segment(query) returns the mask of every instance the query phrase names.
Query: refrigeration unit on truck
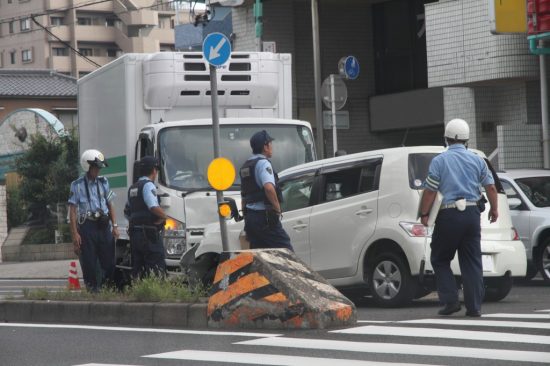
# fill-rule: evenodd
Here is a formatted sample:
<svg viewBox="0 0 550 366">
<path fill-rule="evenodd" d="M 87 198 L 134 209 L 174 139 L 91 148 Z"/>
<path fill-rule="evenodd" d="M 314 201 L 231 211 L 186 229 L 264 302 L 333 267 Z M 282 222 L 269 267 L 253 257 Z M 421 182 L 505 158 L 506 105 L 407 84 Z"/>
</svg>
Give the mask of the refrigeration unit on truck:
<svg viewBox="0 0 550 366">
<path fill-rule="evenodd" d="M 178 268 L 182 254 L 201 241 L 206 225 L 218 221 L 216 194 L 209 186 L 207 179 L 207 167 L 214 157 L 213 148 L 209 66 L 200 52 L 164 52 L 151 54 L 127 54 L 78 80 L 78 98 L 80 141 L 80 151 L 93 148 L 102 151 L 110 165 L 100 172 L 107 177 L 116 196 L 114 203 L 122 237 L 117 241 L 117 253 L 128 248 L 127 221 L 123 214 L 128 188 L 138 177 L 133 171 L 135 161 L 147 155 L 157 156 L 161 164 L 157 184 L 162 206 L 169 218 L 166 222 L 163 238 L 168 268 Z M 292 120 L 291 55 L 254 52 L 232 53 L 228 63 L 217 70 L 220 125 L 220 141 L 221 155 L 231 160 L 237 169 L 251 154 L 249 139 L 256 131 L 266 129 L 276 140 L 273 164 L 277 171 L 316 159 L 311 127 L 308 122 Z M 240 183 L 238 178 L 225 195 L 240 200 Z"/>
</svg>

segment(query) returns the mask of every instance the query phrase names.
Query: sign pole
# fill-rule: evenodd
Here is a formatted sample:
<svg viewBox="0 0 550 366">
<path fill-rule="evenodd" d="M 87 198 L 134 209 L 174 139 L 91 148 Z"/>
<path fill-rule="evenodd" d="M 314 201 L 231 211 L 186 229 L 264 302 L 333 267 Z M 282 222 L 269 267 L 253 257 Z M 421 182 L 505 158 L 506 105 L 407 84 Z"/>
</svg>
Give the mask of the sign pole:
<svg viewBox="0 0 550 366">
<path fill-rule="evenodd" d="M 217 77 L 216 67 L 212 65 L 209 66 L 210 73 L 211 95 L 213 131 L 214 153 L 214 157 L 216 158 L 220 157 L 220 137 L 218 102 Z M 228 246 L 227 231 L 226 221 L 224 217 L 219 216 L 220 228 L 222 243 L 222 247 L 224 252 L 229 250 Z M 224 201 L 223 191 L 216 190 L 217 201 L 218 205 Z"/>
<path fill-rule="evenodd" d="M 334 73 L 330 75 L 331 98 L 331 107 L 332 123 L 333 145 L 333 156 L 336 156 L 336 152 L 338 148 L 337 145 L 337 136 L 336 115 L 335 90 Z"/>
</svg>

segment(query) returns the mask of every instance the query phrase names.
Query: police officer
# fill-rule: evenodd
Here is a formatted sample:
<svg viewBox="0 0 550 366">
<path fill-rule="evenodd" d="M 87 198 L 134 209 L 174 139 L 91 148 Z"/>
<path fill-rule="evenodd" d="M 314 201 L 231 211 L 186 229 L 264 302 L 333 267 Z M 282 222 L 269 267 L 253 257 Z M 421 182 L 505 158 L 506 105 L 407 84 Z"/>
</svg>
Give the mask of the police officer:
<svg viewBox="0 0 550 366">
<path fill-rule="evenodd" d="M 498 199 L 493 177 L 484 160 L 473 152 L 467 150 L 466 144 L 469 138 L 469 126 L 463 119 L 453 119 L 446 126 L 444 136 L 448 145 L 448 150 L 435 157 L 430 164 L 428 175 L 424 185 L 425 189 L 421 203 L 421 222 L 426 226 L 431 207 L 438 190 L 443 196 L 442 204 L 436 220 L 431 245 L 431 262 L 435 273 L 439 298 L 444 307 L 439 310 L 438 315 L 450 315 L 461 310 L 456 283 L 450 264 L 457 251 L 463 284 L 464 301 L 467 316 L 476 317 L 481 316 L 481 305 L 484 295 L 483 270 L 480 243 L 480 187 L 484 186 L 490 205 L 488 216 L 491 223 L 498 219 Z"/>
<path fill-rule="evenodd" d="M 75 252 L 79 257 L 85 285 L 89 291 L 96 292 L 105 281 L 112 281 L 115 263 L 115 250 L 113 237 L 117 239 L 119 235 L 115 212 L 113 208 L 112 201 L 115 197 L 114 193 L 110 190 L 107 178 L 99 175 L 100 169 L 109 165 L 100 151 L 92 149 L 83 152 L 80 161 L 81 167 L 86 173 L 71 183 L 69 205 L 70 228 Z"/>
<path fill-rule="evenodd" d="M 278 177 L 268 159 L 272 157 L 273 149 L 272 143 L 274 139 L 263 129 L 251 136 L 250 143 L 253 154 L 244 164 L 240 170 L 242 204 L 245 221 L 245 230 L 251 249 L 266 248 L 285 248 L 293 251 L 288 234 L 284 230 L 281 223 L 281 208 L 280 204 L 282 195 L 278 186 Z"/>
<path fill-rule="evenodd" d="M 158 160 L 152 156 L 145 156 L 139 161 L 140 177 L 137 182 L 130 187 L 128 191 L 128 196 L 127 213 L 129 217 L 129 233 L 131 246 L 132 274 L 134 278 L 138 277 L 142 278 L 150 274 L 154 274 L 158 276 L 163 276 L 166 272 L 164 249 L 161 238 L 162 228 L 167 217 L 164 211 L 160 206 L 160 201 L 156 191 L 156 187 L 154 183 L 158 175 L 159 165 Z"/>
</svg>

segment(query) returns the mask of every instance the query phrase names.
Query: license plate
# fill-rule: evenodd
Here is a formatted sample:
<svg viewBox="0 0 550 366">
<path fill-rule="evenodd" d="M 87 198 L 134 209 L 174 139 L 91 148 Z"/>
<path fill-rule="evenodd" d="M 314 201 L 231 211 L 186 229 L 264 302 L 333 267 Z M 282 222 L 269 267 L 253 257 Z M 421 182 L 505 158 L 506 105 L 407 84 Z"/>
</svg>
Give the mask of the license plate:
<svg viewBox="0 0 550 366">
<path fill-rule="evenodd" d="M 494 270 L 494 266 L 493 257 L 492 255 L 482 255 L 482 263 L 483 271 L 486 272 L 491 272 Z"/>
</svg>

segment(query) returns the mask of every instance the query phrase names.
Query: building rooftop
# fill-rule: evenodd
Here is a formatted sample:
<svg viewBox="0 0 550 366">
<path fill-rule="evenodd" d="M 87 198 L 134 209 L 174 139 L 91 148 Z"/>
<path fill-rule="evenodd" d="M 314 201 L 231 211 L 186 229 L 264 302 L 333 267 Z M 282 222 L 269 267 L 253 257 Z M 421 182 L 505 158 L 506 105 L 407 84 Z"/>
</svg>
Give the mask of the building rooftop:
<svg viewBox="0 0 550 366">
<path fill-rule="evenodd" d="M 77 93 L 77 79 L 70 76 L 64 75 L 48 69 L 0 69 L 0 97 L 76 97 Z"/>
</svg>

